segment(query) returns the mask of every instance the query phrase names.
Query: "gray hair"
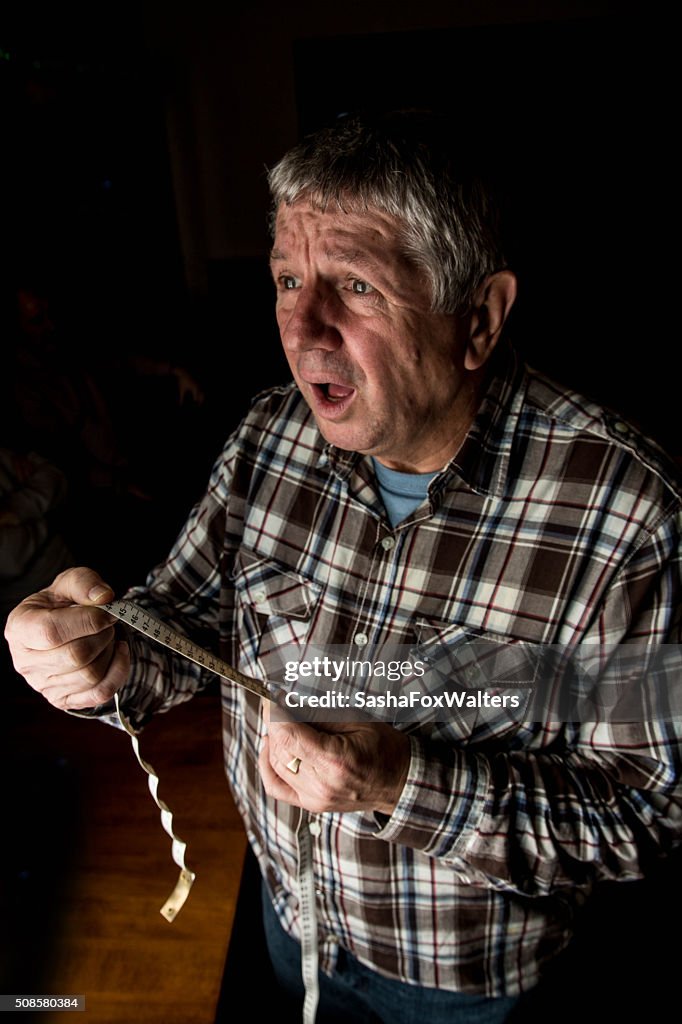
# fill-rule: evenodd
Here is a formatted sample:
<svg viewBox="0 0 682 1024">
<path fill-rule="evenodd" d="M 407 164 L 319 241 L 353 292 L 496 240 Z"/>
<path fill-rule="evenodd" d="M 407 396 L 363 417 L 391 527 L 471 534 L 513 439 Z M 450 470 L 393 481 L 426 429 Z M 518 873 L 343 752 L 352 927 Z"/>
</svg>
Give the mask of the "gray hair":
<svg viewBox="0 0 682 1024">
<path fill-rule="evenodd" d="M 506 266 L 499 237 L 497 208 L 484 182 L 465 167 L 461 155 L 455 152 L 453 124 L 438 115 L 417 111 L 399 111 L 388 114 L 343 116 L 333 126 L 319 130 L 289 151 L 269 172 L 268 178 L 273 204 L 271 225 L 274 229 L 276 210 L 283 203 L 289 205 L 305 199 L 324 212 L 332 204 L 344 212 L 365 212 L 373 208 L 398 218 L 403 224 L 404 255 L 425 272 L 431 286 L 431 311 L 450 314 L 467 307 L 479 285 L 488 275 Z"/>
</svg>

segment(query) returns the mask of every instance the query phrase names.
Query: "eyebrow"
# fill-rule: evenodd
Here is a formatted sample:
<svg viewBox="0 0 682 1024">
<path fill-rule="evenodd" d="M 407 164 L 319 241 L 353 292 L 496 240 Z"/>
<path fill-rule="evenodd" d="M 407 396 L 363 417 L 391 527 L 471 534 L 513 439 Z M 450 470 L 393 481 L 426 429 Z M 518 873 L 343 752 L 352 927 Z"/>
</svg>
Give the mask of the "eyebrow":
<svg viewBox="0 0 682 1024">
<path fill-rule="evenodd" d="M 333 250 L 325 250 L 325 256 L 332 261 L 366 267 L 375 267 L 377 264 L 377 260 L 363 250 L 355 249 L 337 249 Z"/>
<path fill-rule="evenodd" d="M 325 257 L 331 261 L 362 267 L 377 267 L 377 259 L 360 249 L 327 249 L 324 253 Z M 280 249 L 272 248 L 270 255 L 270 261 L 286 261 L 287 257 Z"/>
</svg>

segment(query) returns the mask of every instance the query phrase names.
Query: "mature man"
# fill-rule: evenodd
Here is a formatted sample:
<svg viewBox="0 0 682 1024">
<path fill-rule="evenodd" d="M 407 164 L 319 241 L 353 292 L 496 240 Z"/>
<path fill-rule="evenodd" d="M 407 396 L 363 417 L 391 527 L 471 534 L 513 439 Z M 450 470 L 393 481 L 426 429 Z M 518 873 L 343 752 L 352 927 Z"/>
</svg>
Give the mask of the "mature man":
<svg viewBox="0 0 682 1024">
<path fill-rule="evenodd" d="M 343 651 L 349 658 L 393 644 L 424 654 L 447 651 L 452 663 L 478 641 L 595 650 L 636 641 L 648 647 L 680 640 L 680 486 L 665 458 L 619 419 L 526 369 L 501 335 L 517 286 L 499 248 L 494 210 L 484 189 L 459 166 L 439 119 L 403 114 L 372 118 L 349 117 L 291 150 L 270 174 L 275 213 L 272 265 L 282 343 L 296 383 L 261 395 L 215 465 L 206 496 L 193 512 L 166 563 L 129 596 L 252 676 L 266 680 L 272 655 L 293 645 Z M 681 829 L 680 737 L 670 721 L 590 722 L 459 715 L 405 729 L 382 722 L 311 724 L 268 721 L 257 697 L 225 683 L 225 767 L 267 886 L 266 923 L 276 971 L 287 986 L 301 935 L 298 848 L 312 841 L 316 917 L 325 1004 L 342 1006 L 348 1019 L 502 1021 L 571 935 L 573 912 L 597 879 L 636 879 L 649 856 L 672 848 Z M 134 724 L 189 697 L 206 681 L 201 670 L 134 635 L 118 640 L 108 615 L 96 607 L 112 594 L 91 570 L 71 570 L 14 610 L 6 630 L 17 669 L 58 708 L 107 715 L 114 692 Z"/>
</svg>

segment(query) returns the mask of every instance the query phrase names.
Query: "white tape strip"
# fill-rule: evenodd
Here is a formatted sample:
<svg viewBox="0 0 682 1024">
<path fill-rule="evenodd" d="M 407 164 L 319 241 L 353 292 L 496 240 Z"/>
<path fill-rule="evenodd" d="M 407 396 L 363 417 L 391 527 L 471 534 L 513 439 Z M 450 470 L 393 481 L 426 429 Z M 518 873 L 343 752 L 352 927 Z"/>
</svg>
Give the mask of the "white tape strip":
<svg viewBox="0 0 682 1024">
<path fill-rule="evenodd" d="M 172 922 L 186 901 L 195 879 L 195 874 L 186 867 L 185 860 L 186 843 L 179 839 L 173 831 L 173 815 L 167 805 L 157 797 L 159 779 L 157 774 L 150 764 L 141 758 L 138 736 L 120 709 L 118 692 L 115 696 L 116 711 L 120 724 L 130 737 L 134 752 L 140 765 L 149 777 L 148 781 L 151 794 L 161 813 L 162 826 L 172 840 L 172 859 L 181 870 L 175 888 L 159 912 L 167 921 Z"/>
<path fill-rule="evenodd" d="M 298 856 L 298 882 L 300 903 L 302 972 L 305 991 L 303 1014 L 304 1024 L 314 1024 L 319 1000 L 318 959 L 319 961 L 312 842 L 307 811 L 301 810 L 297 832 Z M 113 616 L 157 642 L 206 669 L 241 686 L 265 700 L 273 700 L 273 695 L 264 683 L 246 676 L 219 658 L 195 644 L 132 602 L 118 600 L 101 606 Z M 116 694 L 116 709 L 123 728 L 129 733 L 137 759 L 149 776 L 149 788 L 160 810 L 163 828 L 171 836 L 173 860 L 181 869 L 178 881 L 172 894 L 161 909 L 161 914 L 169 921 L 173 920 L 188 897 L 195 875 L 185 867 L 185 844 L 172 832 L 172 813 L 165 803 L 157 798 L 158 775 L 140 756 L 137 735 L 121 713 Z"/>
<path fill-rule="evenodd" d="M 314 1024 L 319 998 L 318 959 L 319 961 L 313 861 L 312 839 L 309 827 L 308 813 L 301 808 L 297 831 L 298 861 L 298 878 L 301 936 L 302 977 L 305 992 L 303 1010 L 303 1024 Z"/>
</svg>

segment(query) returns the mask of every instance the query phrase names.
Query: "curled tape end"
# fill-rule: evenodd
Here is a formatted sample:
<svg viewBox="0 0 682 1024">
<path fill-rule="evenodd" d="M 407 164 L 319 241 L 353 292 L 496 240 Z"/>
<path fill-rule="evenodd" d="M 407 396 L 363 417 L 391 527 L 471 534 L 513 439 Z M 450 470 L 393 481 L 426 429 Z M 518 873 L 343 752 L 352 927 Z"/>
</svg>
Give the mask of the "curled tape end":
<svg viewBox="0 0 682 1024">
<path fill-rule="evenodd" d="M 161 915 L 170 923 L 174 921 L 186 901 L 195 879 L 195 874 L 184 867 L 180 872 L 175 888 L 168 899 L 160 910 Z"/>
</svg>

